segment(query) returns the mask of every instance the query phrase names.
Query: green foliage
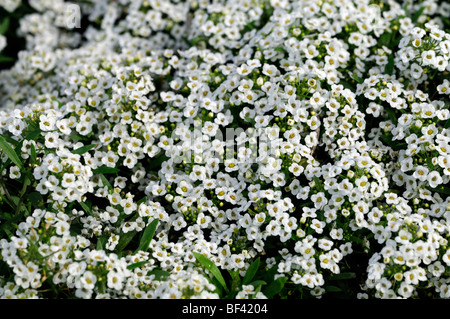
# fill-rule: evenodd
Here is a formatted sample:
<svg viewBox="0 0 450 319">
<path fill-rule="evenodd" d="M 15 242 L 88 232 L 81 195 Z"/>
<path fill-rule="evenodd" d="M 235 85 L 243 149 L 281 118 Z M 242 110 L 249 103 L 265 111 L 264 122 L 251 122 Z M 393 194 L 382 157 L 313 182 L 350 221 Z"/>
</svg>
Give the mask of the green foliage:
<svg viewBox="0 0 450 319">
<path fill-rule="evenodd" d="M 151 240 L 152 240 L 156 230 L 159 221 L 158 219 L 154 219 L 146 228 L 143 233 L 138 247 L 136 251 L 147 251 L 149 247 Z"/>
<path fill-rule="evenodd" d="M 24 169 L 24 165 L 15 151 L 11 146 L 6 140 L 3 136 L 0 135 L 0 147 L 3 153 L 5 153 L 12 162 L 16 165 L 22 170 Z M 6 164 L 7 165 L 8 161 Z"/>
<path fill-rule="evenodd" d="M 212 274 L 214 278 L 227 293 L 229 291 L 227 287 L 227 285 L 224 278 L 221 273 L 221 272 L 217 266 L 207 257 L 202 254 L 195 252 L 193 253 L 198 262 L 203 266 Z"/>
</svg>

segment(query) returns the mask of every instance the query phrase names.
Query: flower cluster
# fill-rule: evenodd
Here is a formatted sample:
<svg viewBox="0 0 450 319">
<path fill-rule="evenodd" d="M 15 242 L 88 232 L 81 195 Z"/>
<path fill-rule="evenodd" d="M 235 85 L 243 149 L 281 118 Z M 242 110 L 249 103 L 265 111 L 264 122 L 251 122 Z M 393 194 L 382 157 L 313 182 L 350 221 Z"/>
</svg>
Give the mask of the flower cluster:
<svg viewBox="0 0 450 319">
<path fill-rule="evenodd" d="M 434 1 L 412 2 L 355 0 L 295 1 L 277 0 L 190 1 L 164 0 L 74 1 L 28 1 L 34 11 L 21 19 L 18 33 L 26 39 L 26 46 L 12 67 L 1 71 L 0 82 L 0 156 L 0 253 L 0 298 L 23 298 L 223 298 L 220 273 L 233 279 L 227 298 L 270 298 L 281 292 L 293 297 L 321 297 L 338 289 L 332 282 L 343 279 L 353 296 L 383 298 L 450 297 L 450 252 L 448 245 L 450 219 L 450 141 L 449 84 L 450 61 L 449 4 Z M 5 10 L 14 11 L 21 1 L 0 1 Z M 269 283 L 277 280 L 283 290 L 272 292 Z"/>
</svg>

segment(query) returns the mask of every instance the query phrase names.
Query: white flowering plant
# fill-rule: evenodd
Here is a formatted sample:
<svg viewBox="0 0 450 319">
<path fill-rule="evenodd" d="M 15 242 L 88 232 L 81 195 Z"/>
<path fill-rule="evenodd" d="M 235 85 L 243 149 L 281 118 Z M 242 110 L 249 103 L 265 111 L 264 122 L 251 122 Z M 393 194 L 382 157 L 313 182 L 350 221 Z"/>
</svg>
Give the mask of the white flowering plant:
<svg viewBox="0 0 450 319">
<path fill-rule="evenodd" d="M 11 64 L 1 64 L 0 91 L 0 298 L 184 298 L 208 299 L 369 298 L 450 298 L 450 108 L 450 3 L 432 0 L 322 0 L 302 1 L 274 0 L 136 0 L 98 1 L 0 0 L 0 48 L 14 52 L 12 39 L 23 39 Z M 19 25 L 13 33 L 9 27 L 10 20 Z"/>
</svg>

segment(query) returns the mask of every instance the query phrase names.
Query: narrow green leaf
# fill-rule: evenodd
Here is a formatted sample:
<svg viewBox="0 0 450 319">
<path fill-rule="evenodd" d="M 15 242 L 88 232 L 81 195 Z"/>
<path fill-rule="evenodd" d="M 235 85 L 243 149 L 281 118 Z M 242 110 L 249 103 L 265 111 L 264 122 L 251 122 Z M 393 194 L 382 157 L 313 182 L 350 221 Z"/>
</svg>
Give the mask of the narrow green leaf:
<svg viewBox="0 0 450 319">
<path fill-rule="evenodd" d="M 81 155 L 96 147 L 98 145 L 94 144 L 89 144 L 91 145 L 86 145 L 71 151 L 74 155 L 75 154 Z"/>
<path fill-rule="evenodd" d="M 244 276 L 242 284 L 243 283 L 244 285 L 248 285 L 254 277 L 256 274 L 259 268 L 260 264 L 260 258 L 258 257 L 249 267 L 246 272 Z"/>
<path fill-rule="evenodd" d="M 228 292 L 228 288 L 227 287 L 224 279 L 219 269 L 218 268 L 210 259 L 203 255 L 199 253 L 195 252 L 193 252 L 194 255 L 198 262 L 199 262 L 207 269 L 208 269 L 224 289 Z"/>
<path fill-rule="evenodd" d="M 352 242 L 358 244 L 362 244 L 363 242 L 362 238 L 361 238 L 357 236 L 350 235 L 349 238 L 351 243 Z"/>
<path fill-rule="evenodd" d="M 387 145 L 390 146 L 393 150 L 398 151 L 402 149 L 405 149 L 407 145 L 406 143 L 399 141 L 394 141 L 385 135 L 382 135 L 379 139 Z"/>
<path fill-rule="evenodd" d="M 342 289 L 338 287 L 334 286 L 333 286 L 329 285 L 331 286 L 326 286 L 324 287 L 325 291 L 330 292 L 342 292 Z"/>
<path fill-rule="evenodd" d="M 81 202 L 80 200 L 79 204 L 81 205 L 85 212 L 92 216 L 93 216 L 93 214 L 91 209 L 85 202 Z"/>
<path fill-rule="evenodd" d="M 426 8 L 425 6 L 423 7 L 422 7 L 416 12 L 412 15 L 411 20 L 414 24 L 415 23 L 417 22 L 419 18 L 423 13 Z"/>
<path fill-rule="evenodd" d="M 105 174 L 99 174 L 101 179 L 104 186 L 107 186 L 108 190 L 111 190 L 109 191 L 113 190 L 113 188 L 109 181 L 108 180 L 104 175 Z"/>
<path fill-rule="evenodd" d="M 215 293 L 220 297 L 218 298 L 224 298 L 226 299 L 230 297 L 226 295 L 224 297 L 224 292 L 223 294 L 224 289 L 222 285 L 220 283 L 215 277 L 211 277 L 210 280 L 211 282 L 216 288 L 214 292 Z"/>
<path fill-rule="evenodd" d="M 33 143 L 30 144 L 30 149 L 31 159 L 32 163 L 35 163 L 36 161 L 36 156 L 37 156 L 35 147 Z"/>
<path fill-rule="evenodd" d="M 392 35 L 392 33 L 388 32 L 386 32 L 382 34 L 379 39 L 379 44 L 382 46 L 388 46 L 391 41 Z"/>
<path fill-rule="evenodd" d="M 0 33 L 1 35 L 5 34 L 8 30 L 9 29 L 10 21 L 9 17 L 5 17 L 1 23 L 0 26 Z"/>
<path fill-rule="evenodd" d="M 7 142 L 11 145 L 12 145 L 11 147 L 17 148 L 21 142 L 18 141 L 6 135 L 0 135 L 0 136 L 4 138 L 6 142 Z"/>
<path fill-rule="evenodd" d="M 402 8 L 405 13 L 406 17 L 408 14 L 408 9 L 406 3 Z"/>
<path fill-rule="evenodd" d="M 12 200 L 13 204 L 13 206 L 12 206 L 14 210 L 17 209 L 18 205 L 20 201 L 20 197 L 13 195 L 11 195 L 10 198 Z"/>
<path fill-rule="evenodd" d="M 130 232 L 125 233 L 121 233 L 120 236 L 119 242 L 116 247 L 115 250 L 117 252 L 122 252 L 127 246 L 131 241 L 133 239 L 137 232 L 135 230 Z"/>
<path fill-rule="evenodd" d="M 159 220 L 160 219 L 154 219 L 146 228 L 144 231 L 138 247 L 136 251 L 134 252 L 136 253 L 139 251 L 144 251 L 144 252 L 148 250 L 150 243 L 155 233 Z"/>
<path fill-rule="evenodd" d="M 272 282 L 274 277 L 278 272 L 278 267 L 279 266 L 275 265 L 265 271 L 263 276 L 263 280 L 267 282 Z"/>
<path fill-rule="evenodd" d="M 40 206 L 39 204 L 43 199 L 41 193 L 37 192 L 32 192 L 27 195 L 27 196 L 29 200 L 34 207 L 38 207 Z"/>
<path fill-rule="evenodd" d="M 249 117 L 245 117 L 245 120 L 251 124 L 254 125 L 256 124 L 256 122 L 253 118 Z"/>
<path fill-rule="evenodd" d="M 78 134 L 72 134 L 68 136 L 70 137 L 69 138 L 73 140 L 82 141 L 86 141 L 90 139 L 86 137 Z"/>
<path fill-rule="evenodd" d="M 265 285 L 268 283 L 262 280 L 257 280 L 252 282 L 249 284 L 255 287 L 255 288 L 258 287 L 262 287 L 260 286 Z"/>
<path fill-rule="evenodd" d="M 347 272 L 346 273 L 342 273 L 336 274 L 330 277 L 329 280 L 346 280 L 356 278 L 356 274 L 355 273 Z"/>
<path fill-rule="evenodd" d="M 339 79 L 339 84 L 341 84 L 345 87 L 343 88 L 346 88 L 350 90 L 354 90 L 353 86 L 349 83 L 346 81 L 342 79 Z"/>
<path fill-rule="evenodd" d="M 34 129 L 36 130 L 28 131 L 30 132 L 26 135 L 25 140 L 32 140 L 36 141 L 37 137 L 41 134 L 42 131 L 39 129 Z"/>
<path fill-rule="evenodd" d="M 104 294 L 106 292 L 106 288 L 107 282 L 104 280 L 97 283 L 97 285 L 98 289 L 100 293 L 100 294 Z"/>
<path fill-rule="evenodd" d="M 119 172 L 119 170 L 118 168 L 108 167 L 104 165 L 101 166 L 93 170 L 93 173 L 96 174 L 113 174 Z"/>
<path fill-rule="evenodd" d="M 448 195 L 450 195 L 450 187 L 440 186 L 439 186 L 435 188 L 427 187 L 427 189 L 433 192 L 436 192 Z"/>
<path fill-rule="evenodd" d="M 145 197 L 141 198 L 139 201 L 138 200 L 136 204 L 139 206 L 140 204 L 144 203 L 147 199 L 146 195 Z"/>
<path fill-rule="evenodd" d="M 397 124 L 398 120 L 394 110 L 390 108 L 385 108 L 385 110 L 388 114 L 388 116 L 392 123 Z"/>
<path fill-rule="evenodd" d="M 445 17 L 441 17 L 443 21 L 446 26 L 444 26 L 444 30 L 446 33 L 450 33 L 450 27 L 449 29 L 450 23 L 450 19 L 449 19 Z"/>
<path fill-rule="evenodd" d="M 12 147 L 10 145 L 5 139 L 4 137 L 0 135 L 0 147 L 3 151 L 15 165 L 17 165 L 20 169 L 24 169 L 23 163 L 21 161 L 19 157 Z"/>
<path fill-rule="evenodd" d="M 200 36 L 198 36 L 196 37 L 191 40 L 190 39 L 190 44 L 193 46 L 197 45 L 200 41 L 206 42 L 205 41 L 204 37 Z"/>
<path fill-rule="evenodd" d="M 13 209 L 17 208 L 16 207 L 7 197 L 1 194 L 0 193 L 0 197 L 3 202 L 7 204 Z"/>
<path fill-rule="evenodd" d="M 147 165 L 148 169 L 153 169 L 159 167 L 165 161 L 169 159 L 168 157 L 164 155 L 160 155 L 160 156 L 151 159 L 149 164 L 148 167 Z"/>
<path fill-rule="evenodd" d="M 127 269 L 132 270 L 136 268 L 138 268 L 150 262 L 148 261 L 144 261 L 146 260 L 138 262 L 137 262 L 127 266 Z"/>
<path fill-rule="evenodd" d="M 107 234 L 103 236 L 99 237 L 97 241 L 96 249 L 99 250 L 104 250 L 106 244 L 108 240 Z"/>
<path fill-rule="evenodd" d="M 267 286 L 263 291 L 264 295 L 268 297 L 269 299 L 274 297 L 277 294 L 283 289 L 285 284 L 287 280 L 287 277 L 279 277 Z"/>
<path fill-rule="evenodd" d="M 15 61 L 14 60 L 14 58 L 8 56 L 0 55 L 0 63 L 9 62 Z"/>
<path fill-rule="evenodd" d="M 351 76 L 357 83 L 361 84 L 365 81 L 363 79 L 358 76 L 354 74 L 351 75 Z"/>
<path fill-rule="evenodd" d="M 7 221 L 7 222 L 0 224 L 0 235 L 2 232 L 6 234 L 9 239 L 14 236 L 14 226 L 11 221 Z"/>
<path fill-rule="evenodd" d="M 388 62 L 386 66 L 385 67 L 385 73 L 389 75 L 393 75 L 394 69 L 394 57 L 393 55 L 389 55 L 388 58 Z"/>
<path fill-rule="evenodd" d="M 449 119 L 445 122 L 444 127 L 446 129 L 450 128 L 450 119 Z"/>
<path fill-rule="evenodd" d="M 319 190 L 323 190 L 323 186 L 322 181 L 318 178 L 314 176 L 313 179 Z"/>
<path fill-rule="evenodd" d="M 254 290 L 254 297 L 253 295 L 252 299 L 256 299 L 256 295 L 259 294 L 260 290 L 261 292 L 262 286 L 262 285 L 257 285 L 259 286 L 253 286 L 255 287 Z"/>
<path fill-rule="evenodd" d="M 170 273 L 167 271 L 159 269 L 155 269 L 151 271 L 146 275 L 152 276 L 150 275 L 154 275 L 155 277 L 154 279 L 158 281 L 165 280 L 169 275 L 170 277 Z"/>
</svg>

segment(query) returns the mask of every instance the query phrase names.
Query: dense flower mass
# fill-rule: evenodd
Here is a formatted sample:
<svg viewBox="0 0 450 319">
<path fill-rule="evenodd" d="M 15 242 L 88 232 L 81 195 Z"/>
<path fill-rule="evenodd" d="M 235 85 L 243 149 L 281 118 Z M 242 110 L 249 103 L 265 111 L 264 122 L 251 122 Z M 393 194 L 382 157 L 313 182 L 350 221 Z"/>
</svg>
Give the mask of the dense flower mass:
<svg viewBox="0 0 450 319">
<path fill-rule="evenodd" d="M 444 1 L 360 0 L 240 0 L 224 1 L 140 0 L 96 1 L 0 0 L 1 9 L 11 13 L 26 5 L 30 7 L 20 20 L 17 34 L 26 42 L 13 65 L 0 71 L 0 298 L 325 298 L 339 293 L 354 298 L 450 298 L 450 96 L 450 4 Z M 0 35 L 0 51 L 11 45 L 6 36 Z"/>
</svg>

